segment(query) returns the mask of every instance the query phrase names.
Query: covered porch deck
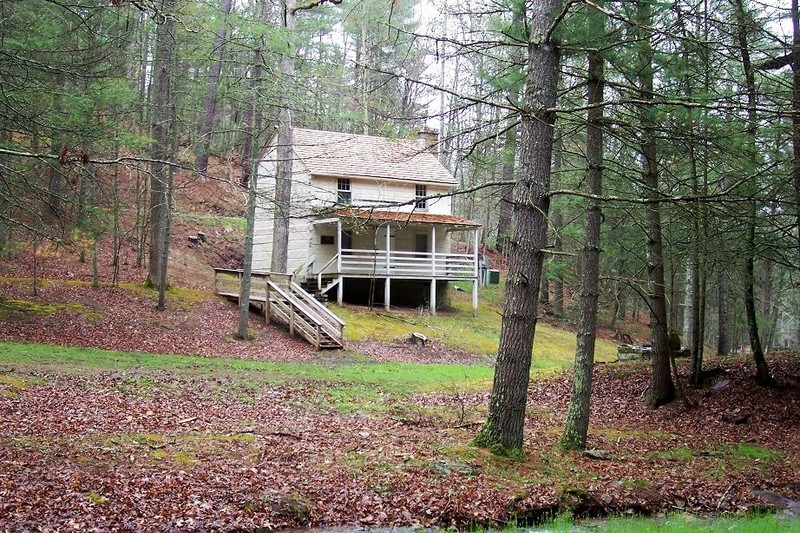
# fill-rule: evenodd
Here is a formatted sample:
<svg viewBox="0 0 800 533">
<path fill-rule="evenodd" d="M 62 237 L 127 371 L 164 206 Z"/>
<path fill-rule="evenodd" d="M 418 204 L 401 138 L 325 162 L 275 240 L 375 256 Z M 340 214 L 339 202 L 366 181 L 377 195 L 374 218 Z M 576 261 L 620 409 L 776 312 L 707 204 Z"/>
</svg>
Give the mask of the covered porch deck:
<svg viewBox="0 0 800 533">
<path fill-rule="evenodd" d="M 314 226 L 319 234 L 333 234 L 335 245 L 329 258 L 324 252 L 315 255 L 307 266 L 307 276 L 316 277 L 318 290 L 326 292 L 336 287 L 338 303 L 342 304 L 346 279 L 378 279 L 382 281 L 384 306 L 388 309 L 391 304 L 392 280 L 412 280 L 429 282 L 429 305 L 432 315 L 437 311 L 437 283 L 453 281 L 472 282 L 472 309 L 477 312 L 479 277 L 478 246 L 481 225 L 456 216 L 359 209 L 350 209 L 338 212 L 336 217 L 314 221 Z M 451 235 L 455 232 L 467 232 L 467 251 L 460 253 L 451 251 Z"/>
</svg>

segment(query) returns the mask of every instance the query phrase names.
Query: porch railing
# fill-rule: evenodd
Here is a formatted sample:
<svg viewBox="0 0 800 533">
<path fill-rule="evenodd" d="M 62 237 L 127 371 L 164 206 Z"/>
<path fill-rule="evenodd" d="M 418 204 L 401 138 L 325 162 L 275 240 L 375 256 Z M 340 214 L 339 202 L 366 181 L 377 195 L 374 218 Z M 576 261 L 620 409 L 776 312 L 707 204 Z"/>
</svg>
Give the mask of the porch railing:
<svg viewBox="0 0 800 533">
<path fill-rule="evenodd" d="M 421 277 L 432 277 L 444 279 L 451 278 L 470 278 L 475 276 L 475 260 L 472 254 L 433 253 L 356 249 L 343 249 L 341 256 L 341 274 L 359 276 Z M 332 266 L 333 262 L 329 262 L 327 266 Z M 324 273 L 322 268 L 319 273 Z"/>
</svg>

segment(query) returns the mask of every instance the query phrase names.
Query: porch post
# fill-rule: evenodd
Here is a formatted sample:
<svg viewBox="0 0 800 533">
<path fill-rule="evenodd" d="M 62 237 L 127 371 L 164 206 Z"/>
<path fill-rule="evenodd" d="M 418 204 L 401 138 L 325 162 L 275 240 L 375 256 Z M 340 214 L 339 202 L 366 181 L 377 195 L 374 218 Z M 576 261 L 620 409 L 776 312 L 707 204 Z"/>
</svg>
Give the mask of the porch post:
<svg viewBox="0 0 800 533">
<path fill-rule="evenodd" d="M 437 289 L 436 278 L 432 278 L 430 285 L 430 307 L 431 315 L 434 316 L 436 315 L 437 299 Z"/>
<path fill-rule="evenodd" d="M 473 316 L 477 316 L 478 302 L 478 283 L 477 278 L 473 280 L 472 297 L 472 306 Z"/>
<path fill-rule="evenodd" d="M 390 267 L 391 241 L 391 224 L 387 222 L 385 235 L 386 239 L 385 247 L 386 251 L 386 274 L 384 292 L 384 304 L 385 310 L 390 311 L 391 280 L 390 275 L 391 274 Z"/>
<path fill-rule="evenodd" d="M 479 271 L 478 256 L 479 231 L 481 230 L 477 227 L 474 232 L 474 250 L 473 254 L 474 266 L 474 274 L 472 296 L 472 305 L 473 315 L 477 317 L 478 301 Z"/>
<path fill-rule="evenodd" d="M 432 253 L 431 257 L 432 263 L 432 275 L 435 279 L 436 275 L 436 248 L 437 250 L 436 243 L 436 228 L 435 224 L 432 228 Z"/>
<path fill-rule="evenodd" d="M 386 242 L 385 246 L 386 255 L 385 262 L 386 260 L 385 267 L 387 278 L 390 274 L 390 264 L 391 242 L 391 225 L 387 222 L 385 237 Z"/>
<path fill-rule="evenodd" d="M 340 218 L 337 221 L 337 235 L 336 239 L 337 243 L 337 272 L 339 277 L 337 287 L 337 304 L 341 306 L 343 303 L 343 286 L 342 263 L 342 222 Z"/>
</svg>

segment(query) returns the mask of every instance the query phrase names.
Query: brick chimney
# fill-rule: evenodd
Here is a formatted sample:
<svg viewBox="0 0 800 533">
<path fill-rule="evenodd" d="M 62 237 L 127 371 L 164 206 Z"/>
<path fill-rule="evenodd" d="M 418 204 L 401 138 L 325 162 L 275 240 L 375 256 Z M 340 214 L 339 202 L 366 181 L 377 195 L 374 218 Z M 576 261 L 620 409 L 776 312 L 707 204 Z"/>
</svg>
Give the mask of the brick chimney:
<svg viewBox="0 0 800 533">
<path fill-rule="evenodd" d="M 438 130 L 427 128 L 421 128 L 417 133 L 418 143 L 421 149 L 438 156 L 439 150 L 439 134 Z"/>
</svg>

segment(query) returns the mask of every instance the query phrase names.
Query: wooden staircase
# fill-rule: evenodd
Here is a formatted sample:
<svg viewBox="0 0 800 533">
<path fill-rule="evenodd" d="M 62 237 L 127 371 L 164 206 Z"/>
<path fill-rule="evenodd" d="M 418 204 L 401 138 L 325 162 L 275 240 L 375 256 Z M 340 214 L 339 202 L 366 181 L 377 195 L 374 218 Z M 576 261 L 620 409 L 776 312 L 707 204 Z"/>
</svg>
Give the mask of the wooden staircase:
<svg viewBox="0 0 800 533">
<path fill-rule="evenodd" d="M 317 350 L 328 349 L 341 349 L 344 345 L 343 330 L 345 323 L 300 286 L 291 280 L 291 276 L 254 271 L 251 275 L 250 300 L 251 304 L 260 305 L 267 324 L 276 317 L 287 323 L 292 336 L 298 335 L 314 345 Z M 215 269 L 215 293 L 237 301 L 241 290 L 242 270 Z"/>
<path fill-rule="evenodd" d="M 313 294 L 318 301 L 324 302 L 328 300 L 329 298 L 328 292 L 340 282 L 340 277 L 336 274 L 318 274 L 320 275 L 308 278 L 299 285 L 309 294 Z"/>
</svg>

